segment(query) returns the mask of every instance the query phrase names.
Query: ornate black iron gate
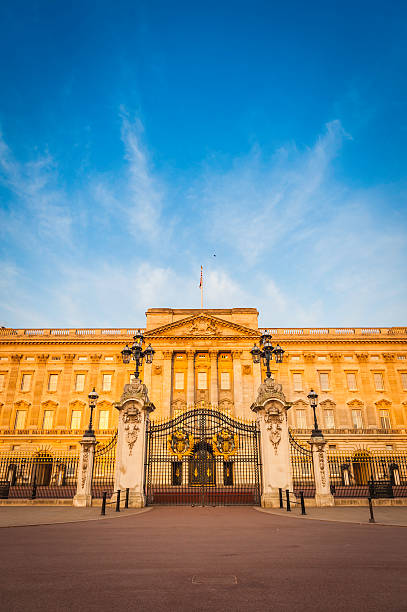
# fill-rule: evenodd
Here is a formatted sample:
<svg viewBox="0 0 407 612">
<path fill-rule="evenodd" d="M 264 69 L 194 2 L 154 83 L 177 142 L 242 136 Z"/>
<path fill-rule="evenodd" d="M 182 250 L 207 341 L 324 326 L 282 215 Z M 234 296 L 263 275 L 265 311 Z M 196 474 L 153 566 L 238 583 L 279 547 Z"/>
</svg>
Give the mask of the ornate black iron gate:
<svg viewBox="0 0 407 612">
<path fill-rule="evenodd" d="M 147 505 L 157 504 L 176 505 L 260 505 L 260 484 L 261 472 L 259 446 L 259 430 L 256 422 L 245 422 L 231 417 L 219 411 L 208 408 L 195 408 L 167 421 L 159 423 L 151 421 L 147 424 L 147 441 L 145 475 L 145 491 Z"/>
</svg>

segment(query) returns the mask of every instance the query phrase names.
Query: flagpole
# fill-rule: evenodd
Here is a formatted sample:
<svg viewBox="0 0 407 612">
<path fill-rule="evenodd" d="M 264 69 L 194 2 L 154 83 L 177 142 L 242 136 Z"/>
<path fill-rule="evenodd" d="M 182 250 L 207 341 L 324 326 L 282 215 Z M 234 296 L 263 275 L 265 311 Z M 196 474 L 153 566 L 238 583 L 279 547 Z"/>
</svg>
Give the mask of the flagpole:
<svg viewBox="0 0 407 612">
<path fill-rule="evenodd" d="M 201 310 L 203 310 L 203 285 L 202 270 L 202 266 L 201 268 Z"/>
<path fill-rule="evenodd" d="M 201 265 L 200 287 L 201 291 L 201 310 L 203 310 L 203 268 Z"/>
</svg>

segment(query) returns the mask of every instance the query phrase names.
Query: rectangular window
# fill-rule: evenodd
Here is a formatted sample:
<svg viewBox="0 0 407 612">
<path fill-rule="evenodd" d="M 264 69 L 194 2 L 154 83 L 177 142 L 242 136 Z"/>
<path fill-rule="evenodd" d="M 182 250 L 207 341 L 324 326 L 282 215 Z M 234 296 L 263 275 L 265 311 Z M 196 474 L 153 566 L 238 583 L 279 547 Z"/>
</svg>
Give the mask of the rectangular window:
<svg viewBox="0 0 407 612">
<path fill-rule="evenodd" d="M 81 427 L 81 411 L 79 410 L 73 410 L 71 416 L 71 430 L 79 430 Z"/>
<path fill-rule="evenodd" d="M 389 411 L 387 410 L 380 410 L 380 416 L 381 428 L 384 429 L 391 429 L 391 425 Z"/>
<path fill-rule="evenodd" d="M 178 390 L 183 390 L 184 388 L 184 372 L 176 372 L 175 375 L 175 389 Z"/>
<path fill-rule="evenodd" d="M 302 374 L 300 373 L 294 373 L 293 376 L 293 383 L 294 391 L 302 391 L 303 387 L 302 382 Z"/>
<path fill-rule="evenodd" d="M 75 391 L 80 392 L 84 391 L 85 378 L 85 374 L 78 374 L 76 375 L 75 386 Z"/>
<path fill-rule="evenodd" d="M 221 372 L 220 377 L 220 388 L 223 390 L 229 390 L 230 388 L 230 373 L 228 372 Z"/>
<path fill-rule="evenodd" d="M 375 388 L 377 391 L 382 390 L 384 390 L 384 386 L 383 377 L 382 373 L 374 373 L 374 380 Z"/>
<path fill-rule="evenodd" d="M 357 387 L 356 374 L 351 372 L 346 374 L 347 384 L 348 390 L 357 390 Z"/>
<path fill-rule="evenodd" d="M 401 373 L 401 382 L 403 390 L 407 391 L 407 373 L 403 373 L 405 372 Z"/>
<path fill-rule="evenodd" d="M 352 420 L 353 428 L 356 429 L 362 429 L 363 427 L 362 415 L 361 410 L 357 409 L 352 409 Z"/>
<path fill-rule="evenodd" d="M 31 374 L 23 374 L 22 378 L 21 387 L 21 391 L 29 391 L 31 386 L 31 382 L 32 376 Z"/>
<path fill-rule="evenodd" d="M 106 392 L 110 391 L 111 390 L 112 376 L 111 374 L 103 374 L 102 390 Z"/>
<path fill-rule="evenodd" d="M 307 427 L 306 418 L 306 411 L 303 409 L 297 409 L 296 412 L 296 418 L 297 428 L 301 429 L 305 429 Z"/>
<path fill-rule="evenodd" d="M 0 391 L 2 391 L 4 387 L 5 379 L 5 374 L 0 374 Z"/>
<path fill-rule="evenodd" d="M 53 423 L 53 414 L 54 414 L 52 410 L 46 410 L 44 411 L 43 422 L 43 429 L 46 430 L 52 429 Z"/>
<path fill-rule="evenodd" d="M 328 391 L 329 389 L 329 374 L 327 373 L 319 373 L 320 389 L 323 391 Z"/>
<path fill-rule="evenodd" d="M 15 424 L 15 429 L 24 429 L 26 420 L 26 417 L 27 411 L 23 410 L 18 410 L 16 411 Z"/>
<path fill-rule="evenodd" d="M 107 410 L 101 410 L 99 414 L 99 429 L 101 430 L 108 429 L 109 423 L 109 411 Z"/>
<path fill-rule="evenodd" d="M 56 391 L 57 389 L 58 378 L 58 374 L 51 374 L 49 375 L 48 386 L 48 391 Z"/>
<path fill-rule="evenodd" d="M 206 390 L 207 388 L 207 373 L 205 372 L 198 372 L 197 377 L 197 389 L 200 390 Z"/>
<path fill-rule="evenodd" d="M 328 429 L 334 429 L 335 427 L 334 411 L 331 409 L 327 409 L 325 410 L 324 411 L 325 423 L 325 427 Z"/>
</svg>

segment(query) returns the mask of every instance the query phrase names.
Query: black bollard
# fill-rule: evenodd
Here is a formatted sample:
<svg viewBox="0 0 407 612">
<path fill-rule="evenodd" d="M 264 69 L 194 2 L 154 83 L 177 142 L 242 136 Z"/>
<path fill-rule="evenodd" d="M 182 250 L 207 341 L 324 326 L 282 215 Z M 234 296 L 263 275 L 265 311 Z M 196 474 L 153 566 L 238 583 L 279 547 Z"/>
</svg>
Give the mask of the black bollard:
<svg viewBox="0 0 407 612">
<path fill-rule="evenodd" d="M 117 491 L 116 508 L 116 512 L 120 512 L 120 495 L 121 491 L 119 490 Z"/>
<path fill-rule="evenodd" d="M 32 499 L 36 499 L 37 493 L 37 485 L 36 476 L 35 474 L 33 483 L 32 488 L 31 500 Z"/>
<path fill-rule="evenodd" d="M 107 492 L 103 492 L 102 500 L 101 515 L 105 515 L 106 513 L 106 504 Z"/>
<path fill-rule="evenodd" d="M 126 488 L 125 506 L 126 509 L 128 509 L 129 505 L 129 488 Z"/>
<path fill-rule="evenodd" d="M 282 488 L 279 488 L 279 496 L 280 508 L 281 508 L 285 507 L 283 505 L 283 497 Z"/>
<path fill-rule="evenodd" d="M 287 511 L 291 511 L 290 502 L 289 491 L 287 488 L 286 493 L 286 507 Z"/>
<path fill-rule="evenodd" d="M 369 506 L 370 514 L 369 522 L 371 523 L 375 523 L 375 520 L 373 512 L 372 499 L 371 497 L 368 497 Z"/>
<path fill-rule="evenodd" d="M 300 492 L 301 508 L 301 513 L 302 515 L 306 515 L 305 504 L 304 499 L 304 495 L 303 491 Z"/>
</svg>

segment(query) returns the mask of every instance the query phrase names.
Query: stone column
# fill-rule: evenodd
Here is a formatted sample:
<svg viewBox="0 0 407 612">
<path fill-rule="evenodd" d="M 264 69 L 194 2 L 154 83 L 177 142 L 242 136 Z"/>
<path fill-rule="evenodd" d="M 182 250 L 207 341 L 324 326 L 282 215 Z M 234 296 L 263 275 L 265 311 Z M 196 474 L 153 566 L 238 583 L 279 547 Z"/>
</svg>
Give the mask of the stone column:
<svg viewBox="0 0 407 612">
<path fill-rule="evenodd" d="M 260 443 L 263 474 L 262 480 L 263 484 L 261 499 L 261 506 L 266 507 L 279 507 L 279 488 L 290 491 L 290 498 L 295 501 L 291 472 L 290 444 L 288 431 L 287 412 L 291 404 L 286 401 L 283 393 L 281 384 L 276 383 L 273 378 L 268 378 L 260 385 L 256 401 L 250 408 L 257 413 L 260 430 Z"/>
<path fill-rule="evenodd" d="M 76 494 L 73 499 L 73 505 L 77 507 L 87 507 L 92 505 L 91 487 L 92 483 L 93 468 L 95 449 L 97 442 L 95 436 L 87 436 L 85 434 L 80 442 L 81 448 L 77 476 L 77 489 Z"/>
<path fill-rule="evenodd" d="M 195 370 L 194 365 L 195 351 L 188 351 L 187 354 L 187 408 L 193 407 L 195 401 Z"/>
<path fill-rule="evenodd" d="M 210 400 L 211 404 L 214 408 L 218 408 L 218 400 L 219 396 L 218 389 L 218 351 L 210 351 L 211 374 L 210 387 Z"/>
<path fill-rule="evenodd" d="M 14 424 L 11 420 L 12 411 L 19 380 L 19 372 L 20 362 L 22 358 L 22 355 L 13 354 L 11 357 L 11 363 L 9 381 L 6 392 L 6 396 L 3 408 L 2 419 L 2 426 L 8 429 L 14 429 Z"/>
<path fill-rule="evenodd" d="M 261 364 L 259 363 L 253 363 L 253 398 L 255 398 L 259 387 L 261 384 Z"/>
<path fill-rule="evenodd" d="M 232 355 L 233 359 L 233 391 L 235 412 L 235 416 L 243 417 L 243 393 L 242 378 L 241 351 L 233 351 Z"/>
<path fill-rule="evenodd" d="M 46 370 L 46 366 L 49 356 L 48 354 L 40 354 L 36 356 L 37 358 L 38 364 L 34 377 L 35 375 L 33 394 L 33 402 L 30 417 L 29 425 L 30 429 L 37 429 L 39 426 L 39 419 L 41 407 L 41 401 L 43 394 L 44 388 L 47 389 Z"/>
<path fill-rule="evenodd" d="M 309 443 L 311 446 L 314 472 L 315 484 L 316 489 L 315 496 L 315 502 L 317 507 L 330 506 L 334 506 L 334 499 L 330 489 L 330 477 L 326 449 L 326 442 L 323 435 L 312 435 Z"/>
<path fill-rule="evenodd" d="M 120 490 L 124 491 L 129 487 L 129 506 L 134 507 L 141 507 L 145 506 L 144 483 L 144 477 L 146 442 L 146 424 L 149 413 L 156 408 L 149 400 L 146 386 L 137 378 L 133 383 L 124 386 L 124 390 L 119 403 L 115 405 L 119 412 L 119 416 L 115 474 L 115 491 Z"/>
<path fill-rule="evenodd" d="M 57 413 L 56 423 L 57 427 L 70 428 L 70 424 L 68 420 L 69 416 L 69 401 L 71 393 L 73 363 L 75 356 L 74 354 L 64 354 L 64 367 L 61 376 L 61 388 L 60 401 Z"/>
<path fill-rule="evenodd" d="M 172 393 L 172 359 L 173 353 L 172 349 L 167 351 L 163 351 L 163 356 L 164 360 L 163 365 L 163 390 L 161 406 L 161 412 L 162 416 L 168 417 L 170 416 Z"/>
</svg>

